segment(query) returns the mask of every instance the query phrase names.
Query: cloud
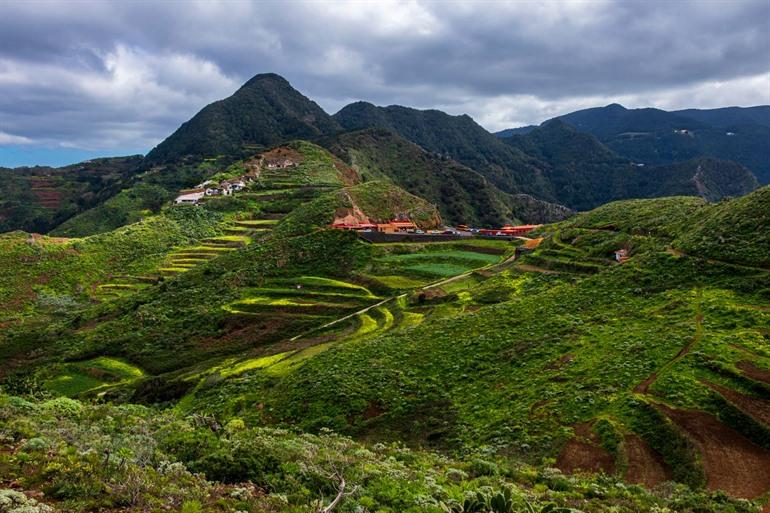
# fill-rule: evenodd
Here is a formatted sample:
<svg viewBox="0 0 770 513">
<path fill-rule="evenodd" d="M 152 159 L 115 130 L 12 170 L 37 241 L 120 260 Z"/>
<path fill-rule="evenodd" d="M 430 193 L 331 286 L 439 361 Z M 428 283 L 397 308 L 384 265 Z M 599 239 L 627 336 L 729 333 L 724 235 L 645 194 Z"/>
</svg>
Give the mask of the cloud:
<svg viewBox="0 0 770 513">
<path fill-rule="evenodd" d="M 24 145 L 31 144 L 33 141 L 27 137 L 10 134 L 6 132 L 0 131 L 0 146 L 9 145 Z"/>
<path fill-rule="evenodd" d="M 770 4 L 765 0 L 678 0 L 674 2 L 631 0 L 477 2 L 397 1 L 328 3 L 308 1 L 176 2 L 49 2 L 42 8 L 37 2 L 0 2 L 0 127 L 6 132 L 41 144 L 103 150 L 114 148 L 147 151 L 206 104 L 229 95 L 255 73 L 277 72 L 332 113 L 352 100 L 443 109 L 453 114 L 468 113 L 490 130 L 532 123 L 579 108 L 619 102 L 631 107 L 650 105 L 669 109 L 770 103 Z"/>
</svg>

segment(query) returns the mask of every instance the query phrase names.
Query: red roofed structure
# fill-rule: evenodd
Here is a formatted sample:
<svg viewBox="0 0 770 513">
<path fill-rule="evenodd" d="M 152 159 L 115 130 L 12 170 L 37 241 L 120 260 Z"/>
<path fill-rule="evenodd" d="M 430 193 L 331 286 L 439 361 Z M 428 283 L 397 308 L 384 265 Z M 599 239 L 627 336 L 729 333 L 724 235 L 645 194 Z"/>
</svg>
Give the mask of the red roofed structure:
<svg viewBox="0 0 770 513">
<path fill-rule="evenodd" d="M 499 236 L 522 236 L 526 235 L 535 229 L 540 227 L 543 225 L 533 225 L 518 225 L 516 226 L 506 225 L 498 229 L 482 229 L 478 232 L 484 235 Z"/>
</svg>

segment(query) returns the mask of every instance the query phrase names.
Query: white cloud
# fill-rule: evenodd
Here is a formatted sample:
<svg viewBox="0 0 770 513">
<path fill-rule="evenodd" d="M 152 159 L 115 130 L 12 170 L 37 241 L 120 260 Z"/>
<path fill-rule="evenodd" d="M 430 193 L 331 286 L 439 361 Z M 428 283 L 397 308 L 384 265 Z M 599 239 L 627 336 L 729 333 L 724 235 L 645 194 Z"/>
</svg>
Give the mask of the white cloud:
<svg viewBox="0 0 770 513">
<path fill-rule="evenodd" d="M 0 131 L 0 145 L 25 145 L 33 143 L 32 139 L 25 137 L 11 134 L 6 132 Z"/>
</svg>

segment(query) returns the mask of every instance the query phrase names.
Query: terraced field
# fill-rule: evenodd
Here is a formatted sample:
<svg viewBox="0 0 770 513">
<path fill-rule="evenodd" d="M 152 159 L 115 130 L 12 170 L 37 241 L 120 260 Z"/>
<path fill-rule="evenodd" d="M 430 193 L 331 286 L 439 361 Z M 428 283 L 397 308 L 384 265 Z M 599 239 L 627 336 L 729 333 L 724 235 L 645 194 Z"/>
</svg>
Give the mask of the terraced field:
<svg viewBox="0 0 770 513">
<path fill-rule="evenodd" d="M 120 359 L 102 356 L 94 359 L 58 365 L 49 370 L 50 377 L 44 383 L 44 387 L 54 393 L 71 397 L 86 393 L 98 394 L 100 390 L 115 386 L 127 385 L 140 378 L 144 375 L 142 370 Z"/>
<path fill-rule="evenodd" d="M 226 235 L 202 240 L 200 245 L 189 247 L 180 248 L 170 253 L 166 260 L 165 265 L 158 269 L 159 273 L 164 276 L 173 276 L 187 271 L 226 252 L 234 251 L 251 243 L 251 237 L 242 235 Z"/>
</svg>

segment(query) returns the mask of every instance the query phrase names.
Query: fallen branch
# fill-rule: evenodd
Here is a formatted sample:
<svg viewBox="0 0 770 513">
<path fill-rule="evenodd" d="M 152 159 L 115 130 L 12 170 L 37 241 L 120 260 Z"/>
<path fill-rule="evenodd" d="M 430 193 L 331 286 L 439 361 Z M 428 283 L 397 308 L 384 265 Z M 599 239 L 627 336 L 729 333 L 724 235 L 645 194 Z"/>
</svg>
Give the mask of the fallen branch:
<svg viewBox="0 0 770 513">
<path fill-rule="evenodd" d="M 336 505 L 337 506 L 344 496 L 345 494 L 345 490 L 346 482 L 344 478 L 340 477 L 340 483 L 338 489 L 338 493 L 334 500 L 327 506 L 325 507 L 322 506 L 318 511 L 318 513 L 330 513 Z"/>
</svg>

